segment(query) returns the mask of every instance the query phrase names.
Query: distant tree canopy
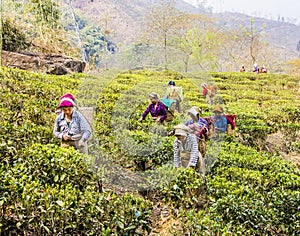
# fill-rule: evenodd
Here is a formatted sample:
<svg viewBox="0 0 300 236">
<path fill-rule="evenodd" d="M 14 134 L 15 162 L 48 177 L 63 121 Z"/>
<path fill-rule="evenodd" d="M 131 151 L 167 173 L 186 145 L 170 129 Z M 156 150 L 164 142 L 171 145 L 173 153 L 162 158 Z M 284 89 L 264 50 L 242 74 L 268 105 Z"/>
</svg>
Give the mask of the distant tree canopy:
<svg viewBox="0 0 300 236">
<path fill-rule="evenodd" d="M 3 28 L 2 32 L 3 44 L 3 49 L 9 51 L 20 51 L 25 50 L 33 52 L 52 53 L 64 53 L 65 55 L 77 57 L 78 55 L 78 49 L 68 37 L 71 35 L 65 31 L 61 25 L 61 5 L 58 5 L 59 1 L 55 0 L 30 0 L 26 1 L 16 0 L 6 0 L 2 2 L 2 11 L 3 19 L 2 17 Z"/>
<path fill-rule="evenodd" d="M 52 28 L 56 28 L 59 24 L 60 14 L 59 7 L 57 3 L 51 0 L 30 0 L 28 4 L 28 7 L 29 11 L 34 13 L 35 18 L 36 22 L 44 24 L 46 24 Z"/>
<path fill-rule="evenodd" d="M 254 62 L 265 66 L 272 71 L 282 72 L 284 68 L 283 64 L 290 55 L 285 51 L 275 46 L 269 45 L 265 39 L 268 32 L 251 18 L 250 25 L 243 24 L 237 29 L 227 30 L 227 27 L 220 27 L 214 19 L 204 14 L 190 14 L 179 10 L 174 0 L 159 0 L 153 1 L 145 7 L 140 19 L 141 23 L 137 29 L 130 29 L 130 23 L 117 12 L 102 10 L 98 11 L 93 20 L 89 19 L 94 13 L 87 14 L 80 6 L 94 1 L 87 1 L 69 0 L 60 1 L 56 0 L 2 0 L 3 22 L 2 38 L 3 38 L 3 50 L 16 51 L 28 50 L 33 52 L 58 53 L 81 58 L 92 65 L 101 68 L 115 67 L 124 69 L 150 66 L 188 72 L 203 70 L 237 71 L 243 63 L 249 71 Z M 198 3 L 201 8 L 198 12 L 205 12 L 205 0 L 199 0 Z M 297 51 L 300 52 L 300 39 L 299 42 L 294 41 Z M 125 27 L 119 27 L 119 22 L 127 22 Z M 105 1 L 108 10 L 112 1 Z M 70 3 L 74 1 L 74 9 Z M 278 20 L 283 19 L 278 15 Z"/>
<path fill-rule="evenodd" d="M 289 73 L 295 74 L 299 74 L 300 72 L 300 59 L 296 59 L 292 60 L 286 63 L 290 66 L 290 69 Z"/>
<path fill-rule="evenodd" d="M 8 51 L 12 51 L 17 52 L 25 49 L 29 47 L 30 44 L 28 43 L 25 35 L 19 27 L 10 20 L 5 18 L 3 18 L 2 27 L 2 49 Z"/>
<path fill-rule="evenodd" d="M 95 64 L 96 66 L 100 66 L 101 61 L 103 52 L 108 52 L 112 54 L 114 54 L 117 50 L 117 46 L 107 38 L 106 37 L 103 33 L 100 27 L 86 27 L 82 29 L 82 35 L 83 39 L 84 49 L 86 53 L 88 62 Z"/>
</svg>

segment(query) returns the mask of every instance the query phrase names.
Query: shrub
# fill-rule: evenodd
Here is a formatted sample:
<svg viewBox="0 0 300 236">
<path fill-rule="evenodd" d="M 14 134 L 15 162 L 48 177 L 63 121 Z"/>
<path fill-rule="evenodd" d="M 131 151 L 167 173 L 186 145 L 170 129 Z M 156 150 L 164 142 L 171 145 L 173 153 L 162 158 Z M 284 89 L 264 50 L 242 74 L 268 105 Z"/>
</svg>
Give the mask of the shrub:
<svg viewBox="0 0 300 236">
<path fill-rule="evenodd" d="M 203 176 L 202 176 L 192 168 L 188 168 L 184 169 L 180 169 L 176 177 L 162 188 L 162 192 L 165 197 L 165 201 L 171 204 L 175 209 L 180 207 L 184 208 L 197 207 L 202 207 L 206 201 L 204 193 L 205 188 Z"/>
<path fill-rule="evenodd" d="M 15 25 L 10 19 L 6 18 L 4 18 L 2 24 L 2 46 L 3 50 L 15 52 L 18 52 L 27 48 L 31 45 L 28 43 L 25 35 L 18 26 Z"/>
<path fill-rule="evenodd" d="M 46 145 L 36 144 L 19 152 L 18 160 L 13 167 L 3 163 L 0 166 L 0 178 L 1 182 L 0 193 L 0 209 L 1 215 L 0 234 L 27 234 L 50 235 L 65 234 L 76 235 L 108 235 L 122 232 L 122 235 L 130 234 L 144 234 L 151 231 L 150 226 L 151 224 L 150 219 L 152 204 L 148 201 L 144 200 L 133 195 L 118 196 L 113 193 L 100 193 L 97 188 L 95 175 L 89 170 L 89 166 L 85 159 L 79 152 L 72 149 L 62 149 L 53 145 Z"/>
</svg>

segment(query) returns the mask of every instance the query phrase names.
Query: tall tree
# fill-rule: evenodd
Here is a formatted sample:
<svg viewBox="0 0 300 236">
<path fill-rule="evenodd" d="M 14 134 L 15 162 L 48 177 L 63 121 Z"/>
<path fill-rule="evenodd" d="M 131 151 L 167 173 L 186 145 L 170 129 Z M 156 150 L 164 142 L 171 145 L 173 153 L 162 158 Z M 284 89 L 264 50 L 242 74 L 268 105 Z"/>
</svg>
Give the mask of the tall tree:
<svg viewBox="0 0 300 236">
<path fill-rule="evenodd" d="M 194 33 L 196 33 L 196 43 L 198 40 L 198 47 L 197 47 L 193 56 L 195 62 L 201 69 L 210 70 L 214 70 L 216 69 L 219 56 L 219 50 L 221 42 L 221 38 L 219 33 L 217 31 L 209 30 L 210 31 L 206 30 L 203 32 L 199 31 Z"/>
<path fill-rule="evenodd" d="M 258 28 L 255 24 L 254 20 L 250 18 L 250 27 L 245 27 L 240 25 L 238 30 L 232 30 L 224 32 L 224 43 L 222 46 L 222 53 L 225 59 L 224 63 L 226 66 L 226 70 L 237 70 L 241 64 L 246 64 L 247 68 L 252 67 L 254 63 L 264 64 L 266 61 L 266 55 L 270 55 L 270 53 L 266 53 L 265 49 L 268 48 L 268 44 L 264 40 L 264 25 L 261 26 L 261 30 L 258 30 Z"/>
<path fill-rule="evenodd" d="M 198 15 L 198 17 L 193 19 L 198 23 L 194 27 L 186 31 L 184 35 L 180 38 L 179 49 L 184 55 L 184 60 L 183 58 L 184 66 L 184 71 L 188 72 L 189 65 L 191 63 L 198 66 L 203 70 L 212 69 L 216 67 L 217 58 L 219 53 L 218 53 L 221 41 L 220 35 L 213 25 L 214 21 L 212 18 L 207 17 L 203 15 Z"/>
<path fill-rule="evenodd" d="M 250 27 L 249 38 L 250 42 L 249 49 L 250 55 L 252 59 L 252 63 L 255 63 L 256 61 L 254 53 L 255 44 L 257 43 L 257 38 L 258 38 L 255 32 L 254 25 L 254 21 L 252 18 L 250 21 Z"/>
<path fill-rule="evenodd" d="M 181 31 L 184 27 L 183 26 L 189 18 L 187 14 L 180 11 L 175 8 L 175 1 L 165 1 L 159 0 L 158 3 L 151 8 L 146 17 L 146 29 L 145 34 L 148 39 L 149 43 L 157 45 L 158 52 L 160 47 L 163 50 L 164 64 L 165 69 L 168 69 L 169 64 L 169 60 L 168 56 L 172 43 L 172 38 L 176 37 Z"/>
<path fill-rule="evenodd" d="M 244 29 L 244 27 L 240 26 L 239 25 L 239 29 L 235 30 L 225 31 L 225 29 L 222 33 L 222 36 L 223 42 L 221 45 L 220 51 L 222 56 L 220 59 L 220 64 L 221 70 L 230 70 L 230 71 L 239 69 L 239 68 L 242 64 L 246 65 L 248 69 L 248 65 L 253 65 L 251 58 L 250 60 L 249 51 L 249 40 L 248 35 L 249 35 Z"/>
<path fill-rule="evenodd" d="M 34 13 L 35 18 L 37 23 L 45 24 L 54 29 L 58 27 L 59 25 L 59 20 L 60 16 L 59 7 L 57 3 L 55 1 L 51 0 L 29 0 L 28 4 L 29 10 L 29 11 Z"/>
<path fill-rule="evenodd" d="M 186 15 L 185 26 L 184 24 L 179 34 L 179 31 L 177 36 L 173 37 L 174 43 L 174 45 L 173 45 L 175 53 L 180 61 L 179 63 L 183 62 L 184 67 L 184 71 L 187 72 L 188 71 L 190 59 L 195 50 L 195 48 L 193 44 L 194 43 L 191 37 L 191 33 L 194 29 L 199 28 L 199 26 L 202 20 L 203 16 L 196 14 L 198 15 L 194 15 L 190 14 L 192 15 Z"/>
<path fill-rule="evenodd" d="M 76 31 L 78 37 L 79 47 L 81 51 L 82 60 L 85 62 L 87 62 L 88 58 L 87 57 L 86 52 L 83 46 L 82 37 L 81 33 L 80 32 L 79 27 L 76 16 L 75 12 L 72 6 L 72 0 L 68 0 L 68 4 L 74 23 L 75 27 L 75 31 Z"/>
</svg>

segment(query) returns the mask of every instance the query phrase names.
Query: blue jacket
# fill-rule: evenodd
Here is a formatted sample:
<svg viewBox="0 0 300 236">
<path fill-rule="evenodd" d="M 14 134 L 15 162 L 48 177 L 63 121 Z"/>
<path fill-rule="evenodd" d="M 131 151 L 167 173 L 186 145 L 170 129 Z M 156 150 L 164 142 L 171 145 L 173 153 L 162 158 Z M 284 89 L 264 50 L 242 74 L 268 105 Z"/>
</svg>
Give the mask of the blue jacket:
<svg viewBox="0 0 300 236">
<path fill-rule="evenodd" d="M 62 139 L 63 134 L 69 134 L 67 135 L 72 136 L 82 134 L 82 137 L 83 141 L 87 141 L 91 136 L 91 129 L 88 123 L 81 113 L 78 112 L 74 110 L 72 115 L 72 119 L 70 123 L 68 124 L 66 120 L 63 112 L 56 117 L 55 123 L 53 132 L 55 136 L 56 137 Z"/>
<path fill-rule="evenodd" d="M 217 128 L 222 129 L 218 131 L 220 132 L 224 132 L 224 134 L 227 130 L 227 120 L 225 116 L 223 115 L 218 118 L 217 116 L 214 116 L 214 124 L 215 128 Z"/>
</svg>

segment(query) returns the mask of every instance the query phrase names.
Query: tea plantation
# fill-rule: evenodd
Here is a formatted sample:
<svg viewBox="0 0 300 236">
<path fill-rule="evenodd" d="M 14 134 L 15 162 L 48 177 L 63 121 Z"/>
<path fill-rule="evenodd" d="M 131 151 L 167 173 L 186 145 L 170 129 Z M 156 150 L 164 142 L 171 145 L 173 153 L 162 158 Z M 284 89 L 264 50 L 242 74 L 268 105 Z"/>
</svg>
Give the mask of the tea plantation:
<svg viewBox="0 0 300 236">
<path fill-rule="evenodd" d="M 2 67 L 0 71 L 0 123 L 1 134 L 0 147 L 0 235 L 300 235 L 300 178 L 299 167 L 287 158 L 291 154 L 299 154 L 299 117 L 300 109 L 298 83 L 300 78 L 286 75 L 239 73 L 216 73 L 192 75 L 183 75 L 168 71 L 146 71 L 106 72 L 96 76 L 83 74 L 56 76 L 38 74 Z M 207 170 L 205 179 L 192 169 L 173 169 L 173 137 L 167 135 L 174 125 L 183 122 L 188 118 L 185 113 L 175 114 L 175 119 L 165 126 L 153 124 L 149 116 L 143 123 L 137 122 L 148 104 L 148 94 L 154 91 L 163 96 L 169 80 L 174 80 L 177 86 L 182 86 L 184 95 L 183 110 L 195 105 L 203 109 L 203 116 L 212 116 L 212 104 L 223 104 L 226 113 L 237 114 L 237 127 L 234 133 L 221 139 L 208 141 L 205 159 Z M 73 149 L 62 149 L 52 133 L 59 97 L 66 92 L 74 94 L 80 106 L 92 106 L 96 109 L 93 124 L 93 139 L 89 143 L 90 155 L 82 155 Z M 200 84 L 204 82 L 217 85 L 219 90 L 210 105 L 200 94 Z"/>
</svg>

